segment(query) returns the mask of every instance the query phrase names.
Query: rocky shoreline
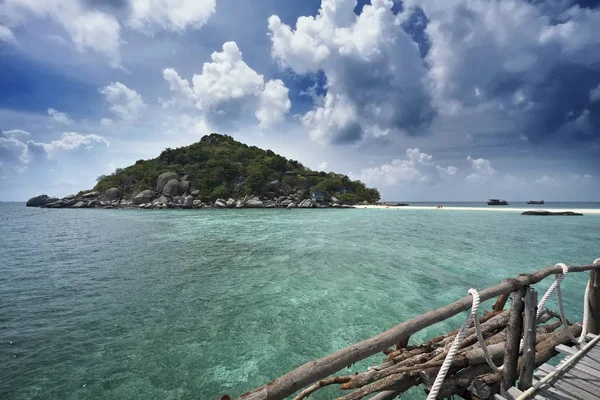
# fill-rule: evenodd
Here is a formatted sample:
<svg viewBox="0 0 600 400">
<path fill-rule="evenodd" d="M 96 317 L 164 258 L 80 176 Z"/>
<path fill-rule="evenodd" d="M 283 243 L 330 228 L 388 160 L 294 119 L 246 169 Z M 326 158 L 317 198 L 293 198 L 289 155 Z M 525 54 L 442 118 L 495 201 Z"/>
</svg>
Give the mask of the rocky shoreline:
<svg viewBox="0 0 600 400">
<path fill-rule="evenodd" d="M 342 204 L 334 197 L 327 199 L 304 198 L 304 193 L 300 191 L 291 194 L 277 193 L 278 181 L 271 182 L 270 186 L 275 188 L 271 197 L 247 196 L 240 199 L 225 199 L 219 198 L 212 202 L 204 202 L 198 199 L 200 191 L 192 189 L 186 175 L 181 178 L 175 172 L 165 172 L 158 177 L 155 190 L 144 190 L 136 194 L 132 198 L 128 199 L 122 188 L 110 188 L 102 192 L 96 191 L 82 192 L 62 198 L 51 197 L 44 194 L 29 199 L 26 204 L 29 207 L 56 208 L 103 208 L 107 209 L 120 208 L 155 209 L 196 209 L 215 208 L 219 209 L 236 208 L 284 208 L 288 209 L 299 208 L 353 208 L 352 205 Z"/>
</svg>

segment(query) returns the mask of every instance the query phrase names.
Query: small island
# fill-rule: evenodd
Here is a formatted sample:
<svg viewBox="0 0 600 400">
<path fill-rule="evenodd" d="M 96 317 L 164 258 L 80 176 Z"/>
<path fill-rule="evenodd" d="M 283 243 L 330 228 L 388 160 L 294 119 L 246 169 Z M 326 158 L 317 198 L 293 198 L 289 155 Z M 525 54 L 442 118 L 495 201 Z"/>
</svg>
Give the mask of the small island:
<svg viewBox="0 0 600 400">
<path fill-rule="evenodd" d="M 153 209 L 182 208 L 187 209 L 222 208 L 350 208 L 356 204 L 371 204 L 379 201 L 380 195 L 377 189 L 371 188 L 342 174 L 314 171 L 294 160 L 290 160 L 271 151 L 241 143 L 229 136 L 214 133 L 204 136 L 198 143 L 175 149 L 166 148 L 156 159 L 139 160 L 133 165 L 126 168 L 119 168 L 112 174 L 98 177 L 96 187 L 62 198 L 56 198 L 43 194 L 28 200 L 27 207 L 62 208 L 130 208 Z"/>
</svg>

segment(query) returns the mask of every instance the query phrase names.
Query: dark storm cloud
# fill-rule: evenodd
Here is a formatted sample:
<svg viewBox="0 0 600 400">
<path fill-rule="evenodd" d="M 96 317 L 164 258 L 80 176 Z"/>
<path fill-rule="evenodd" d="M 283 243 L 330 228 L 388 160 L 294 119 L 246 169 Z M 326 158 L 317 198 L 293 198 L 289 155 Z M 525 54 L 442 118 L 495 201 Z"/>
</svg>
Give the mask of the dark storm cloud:
<svg viewBox="0 0 600 400">
<path fill-rule="evenodd" d="M 535 104 L 534 109 L 526 115 L 525 125 L 529 137 L 534 140 L 544 140 L 547 136 L 559 133 L 575 139 L 592 140 L 600 137 L 600 102 L 596 101 L 592 102 L 590 98 L 590 91 L 600 83 L 600 69 L 591 68 L 567 63 L 555 66 L 548 77 L 539 85 L 533 88 L 531 97 Z"/>
<path fill-rule="evenodd" d="M 111 11 L 117 11 L 124 10 L 129 8 L 129 0 L 80 0 L 84 6 L 110 12 Z"/>
</svg>

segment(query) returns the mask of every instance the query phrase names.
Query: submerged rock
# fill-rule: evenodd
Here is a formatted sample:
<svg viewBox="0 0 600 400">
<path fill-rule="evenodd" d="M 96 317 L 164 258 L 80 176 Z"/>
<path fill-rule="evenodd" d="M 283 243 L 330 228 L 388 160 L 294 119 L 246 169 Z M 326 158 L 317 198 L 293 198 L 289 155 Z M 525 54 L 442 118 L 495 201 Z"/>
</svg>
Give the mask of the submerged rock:
<svg viewBox="0 0 600 400">
<path fill-rule="evenodd" d="M 583 216 L 583 214 L 581 213 L 576 213 L 571 211 L 557 212 L 553 212 L 541 210 L 537 210 L 535 211 L 526 211 L 521 214 L 522 215 L 546 216 Z"/>
</svg>

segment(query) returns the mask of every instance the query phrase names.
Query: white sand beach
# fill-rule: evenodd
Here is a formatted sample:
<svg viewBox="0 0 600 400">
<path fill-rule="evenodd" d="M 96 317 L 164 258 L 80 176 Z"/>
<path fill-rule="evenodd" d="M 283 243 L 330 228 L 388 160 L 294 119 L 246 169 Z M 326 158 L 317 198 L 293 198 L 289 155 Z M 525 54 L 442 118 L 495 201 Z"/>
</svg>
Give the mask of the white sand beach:
<svg viewBox="0 0 600 400">
<path fill-rule="evenodd" d="M 571 211 L 584 214 L 595 214 L 600 215 L 600 209 L 581 209 L 575 208 L 571 209 L 557 208 L 543 208 L 539 207 L 533 208 L 520 208 L 500 206 L 480 207 L 457 207 L 449 206 L 447 207 L 442 205 L 442 208 L 436 208 L 436 206 L 395 206 L 373 205 L 359 205 L 354 207 L 359 209 L 404 210 L 433 210 L 441 212 L 446 211 L 480 211 L 503 212 L 508 212 L 521 213 L 527 211 L 543 211 L 558 212 Z"/>
</svg>

